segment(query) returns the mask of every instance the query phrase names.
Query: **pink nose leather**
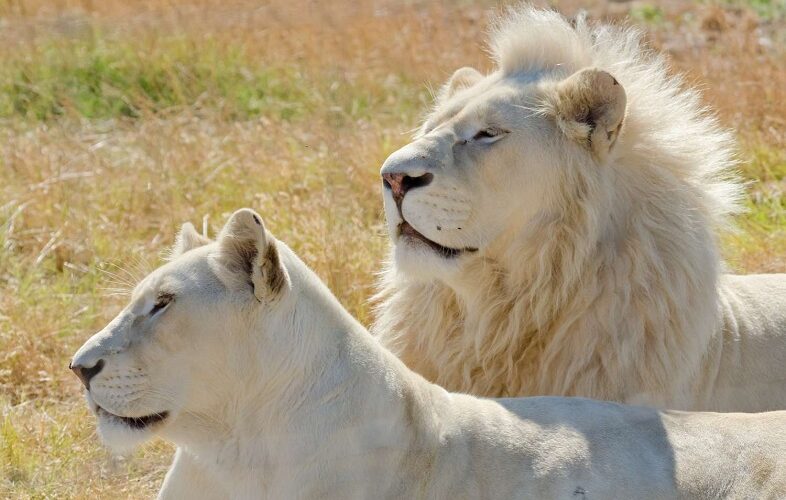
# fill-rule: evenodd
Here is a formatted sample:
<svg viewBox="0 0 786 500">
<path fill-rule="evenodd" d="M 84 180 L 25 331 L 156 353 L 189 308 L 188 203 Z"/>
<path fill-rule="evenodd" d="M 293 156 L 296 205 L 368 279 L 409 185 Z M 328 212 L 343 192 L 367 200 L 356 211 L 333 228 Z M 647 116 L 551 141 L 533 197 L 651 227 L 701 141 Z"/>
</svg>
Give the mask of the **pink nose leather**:
<svg viewBox="0 0 786 500">
<path fill-rule="evenodd" d="M 382 175 L 383 179 L 388 183 L 391 189 L 394 200 L 399 201 L 404 198 L 405 190 L 403 185 L 403 181 L 406 175 L 402 173 L 387 173 Z"/>
</svg>

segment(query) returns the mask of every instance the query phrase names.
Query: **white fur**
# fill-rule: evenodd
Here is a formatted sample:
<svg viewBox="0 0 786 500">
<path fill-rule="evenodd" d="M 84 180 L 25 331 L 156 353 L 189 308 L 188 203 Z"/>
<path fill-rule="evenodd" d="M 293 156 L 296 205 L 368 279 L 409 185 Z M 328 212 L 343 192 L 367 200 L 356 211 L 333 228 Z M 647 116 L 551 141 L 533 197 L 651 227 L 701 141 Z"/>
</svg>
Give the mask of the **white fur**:
<svg viewBox="0 0 786 500">
<path fill-rule="evenodd" d="M 382 498 L 505 498 L 775 498 L 786 494 L 786 411 L 756 415 L 665 412 L 583 399 L 541 397 L 493 401 L 449 393 L 406 368 L 343 309 L 327 288 L 287 247 L 276 241 L 244 210 L 233 216 L 217 242 L 186 250 L 141 282 L 127 309 L 76 353 L 73 362 L 85 366 L 102 358 L 106 367 L 91 380 L 92 399 L 114 411 L 171 411 L 169 419 L 133 439 L 138 443 L 157 433 L 178 445 L 177 455 L 160 493 L 161 498 L 377 499 Z M 279 288 L 241 280 L 255 273 L 241 264 L 243 257 L 269 270 L 286 272 L 287 282 Z M 138 372 L 144 379 L 142 396 L 123 390 L 110 392 L 108 377 Z M 176 296 L 168 309 L 151 321 L 148 298 L 163 290 Z"/>
<path fill-rule="evenodd" d="M 434 175 L 430 184 L 407 191 L 399 214 L 388 188 L 384 194 L 386 218 L 394 244 L 391 260 L 381 281 L 377 319 L 372 331 L 411 368 L 446 388 L 485 396 L 572 395 L 685 409 L 752 411 L 786 408 L 786 276 L 724 277 L 716 233 L 736 210 L 741 186 L 733 176 L 733 139 L 700 104 L 699 95 L 668 74 L 665 59 L 642 48 L 639 31 L 611 26 L 592 27 L 580 19 L 574 28 L 557 13 L 522 6 L 507 12 L 494 26 L 491 47 L 498 68 L 484 78 L 463 67 L 439 94 L 436 104 L 414 141 L 387 159 L 382 174 Z M 477 248 L 447 260 L 422 243 L 397 236 L 402 217 L 429 240 L 450 248 Z M 491 145 L 474 138 L 491 125 L 508 132 Z"/>
</svg>

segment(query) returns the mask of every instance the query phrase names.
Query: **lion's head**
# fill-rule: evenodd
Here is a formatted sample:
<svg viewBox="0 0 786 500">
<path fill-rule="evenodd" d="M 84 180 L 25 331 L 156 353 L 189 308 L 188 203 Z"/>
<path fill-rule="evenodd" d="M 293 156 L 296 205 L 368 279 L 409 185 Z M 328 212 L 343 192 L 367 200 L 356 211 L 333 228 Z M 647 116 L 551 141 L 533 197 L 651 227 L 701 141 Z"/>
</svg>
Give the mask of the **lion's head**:
<svg viewBox="0 0 786 500">
<path fill-rule="evenodd" d="M 147 276 L 134 289 L 129 304 L 103 329 L 87 341 L 72 358 L 71 367 L 85 385 L 87 402 L 98 418 L 100 435 L 109 446 L 118 450 L 129 449 L 156 434 L 166 435 L 174 440 L 188 439 L 188 433 L 200 430 L 212 420 L 219 421 L 226 408 L 228 389 L 251 379 L 259 380 L 258 371 L 270 368 L 259 364 L 256 355 L 261 342 L 275 343 L 273 323 L 290 296 L 290 278 L 280 259 L 279 248 L 286 248 L 266 232 L 259 216 L 249 209 L 234 213 L 214 242 L 200 236 L 190 224 L 184 225 L 178 236 L 170 261 Z M 261 332 L 260 338 L 249 338 L 248 330 Z"/>
<path fill-rule="evenodd" d="M 459 69 L 441 91 L 436 108 L 425 122 L 415 140 L 389 157 L 382 168 L 385 208 L 390 231 L 394 239 L 396 261 L 403 271 L 424 277 L 457 269 L 463 261 L 499 251 L 508 245 L 506 241 L 537 217 L 555 216 L 563 208 L 566 183 L 602 182 L 602 169 L 608 161 L 622 126 L 626 107 L 626 96 L 622 86 L 610 73 L 597 69 L 582 69 L 565 78 L 565 67 L 548 71 L 496 72 L 485 77 L 472 68 Z"/>
<path fill-rule="evenodd" d="M 698 95 L 668 73 L 664 59 L 643 48 L 637 30 L 590 24 L 581 18 L 572 23 L 557 13 L 521 6 L 499 18 L 492 33 L 491 50 L 497 67 L 485 75 L 471 68 L 460 68 L 443 86 L 430 113 L 410 144 L 393 153 L 382 166 L 384 206 L 394 254 L 382 281 L 375 332 L 412 367 L 446 387 L 487 396 L 550 393 L 621 399 L 638 392 L 661 392 L 666 385 L 690 383 L 689 365 L 700 358 L 707 323 L 715 320 L 715 283 L 721 265 L 714 232 L 736 208 L 739 186 L 727 172 L 734 165 L 732 139 L 700 105 Z"/>
</svg>

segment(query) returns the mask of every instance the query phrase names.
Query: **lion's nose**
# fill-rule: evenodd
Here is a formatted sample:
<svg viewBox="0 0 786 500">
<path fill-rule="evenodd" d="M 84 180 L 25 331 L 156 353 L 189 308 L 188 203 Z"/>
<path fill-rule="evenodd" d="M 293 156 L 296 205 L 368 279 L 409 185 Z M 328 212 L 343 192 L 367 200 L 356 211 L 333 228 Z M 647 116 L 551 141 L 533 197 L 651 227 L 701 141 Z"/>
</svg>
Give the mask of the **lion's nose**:
<svg viewBox="0 0 786 500">
<path fill-rule="evenodd" d="M 86 367 L 79 364 L 69 364 L 69 368 L 79 377 L 86 389 L 90 390 L 90 380 L 101 371 L 104 366 L 104 360 L 98 360 L 96 364 L 91 367 Z"/>
<path fill-rule="evenodd" d="M 393 197 L 397 204 L 400 204 L 407 192 L 411 189 L 425 186 L 431 183 L 434 176 L 430 173 L 425 173 L 419 176 L 414 177 L 401 173 L 382 173 L 384 187 L 390 189 Z"/>
</svg>

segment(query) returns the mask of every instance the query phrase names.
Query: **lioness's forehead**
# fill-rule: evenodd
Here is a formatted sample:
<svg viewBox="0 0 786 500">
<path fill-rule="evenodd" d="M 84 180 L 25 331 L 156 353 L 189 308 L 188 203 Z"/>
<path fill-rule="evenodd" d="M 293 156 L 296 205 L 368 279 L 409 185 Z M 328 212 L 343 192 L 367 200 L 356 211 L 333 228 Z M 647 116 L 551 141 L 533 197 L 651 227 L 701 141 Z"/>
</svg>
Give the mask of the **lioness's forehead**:
<svg viewBox="0 0 786 500">
<path fill-rule="evenodd" d="M 144 295 L 161 291 L 181 295 L 186 293 L 191 294 L 201 294 L 216 293 L 222 290 L 223 286 L 210 265 L 209 258 L 215 246 L 211 244 L 189 251 L 156 269 L 142 280 L 135 288 L 132 294 L 132 301 Z"/>
</svg>

